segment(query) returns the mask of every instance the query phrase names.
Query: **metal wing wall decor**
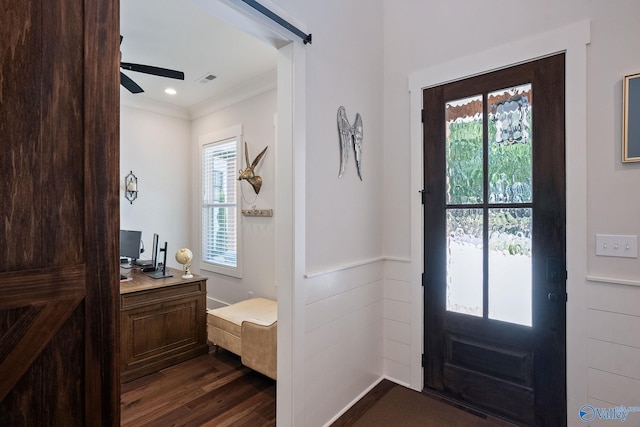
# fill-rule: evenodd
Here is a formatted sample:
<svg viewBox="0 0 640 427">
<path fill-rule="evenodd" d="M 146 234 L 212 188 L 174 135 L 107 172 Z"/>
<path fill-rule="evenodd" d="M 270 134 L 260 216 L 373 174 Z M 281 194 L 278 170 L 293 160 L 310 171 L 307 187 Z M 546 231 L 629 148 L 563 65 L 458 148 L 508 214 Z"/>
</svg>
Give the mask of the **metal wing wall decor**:
<svg viewBox="0 0 640 427">
<path fill-rule="evenodd" d="M 353 146 L 356 165 L 358 176 L 362 182 L 361 167 L 363 128 L 361 116 L 357 112 L 353 127 L 348 121 L 345 108 L 342 106 L 338 107 L 337 119 L 340 147 L 340 168 L 338 176 L 340 178 L 343 176 L 350 150 Z"/>
</svg>

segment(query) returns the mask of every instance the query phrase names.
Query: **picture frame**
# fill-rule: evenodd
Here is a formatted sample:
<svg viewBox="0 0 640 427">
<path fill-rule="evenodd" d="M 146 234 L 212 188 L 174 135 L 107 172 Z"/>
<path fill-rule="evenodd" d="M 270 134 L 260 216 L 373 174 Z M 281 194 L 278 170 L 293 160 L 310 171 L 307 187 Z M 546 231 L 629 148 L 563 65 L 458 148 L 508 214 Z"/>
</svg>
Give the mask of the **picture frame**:
<svg viewBox="0 0 640 427">
<path fill-rule="evenodd" d="M 622 159 L 622 163 L 635 162 L 640 162 L 640 73 L 625 76 L 623 82 L 623 136 Z"/>
</svg>

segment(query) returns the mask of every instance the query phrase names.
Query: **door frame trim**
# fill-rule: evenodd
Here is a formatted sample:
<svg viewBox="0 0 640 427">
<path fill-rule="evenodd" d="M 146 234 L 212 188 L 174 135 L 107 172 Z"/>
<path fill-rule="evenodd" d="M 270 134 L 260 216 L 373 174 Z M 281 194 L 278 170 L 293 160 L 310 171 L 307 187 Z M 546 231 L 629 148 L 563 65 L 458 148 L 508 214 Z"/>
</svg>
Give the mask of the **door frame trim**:
<svg viewBox="0 0 640 427">
<path fill-rule="evenodd" d="M 567 407 L 568 425 L 579 424 L 578 409 L 587 399 L 586 322 L 582 321 L 586 313 L 586 257 L 583 249 L 587 246 L 586 188 L 587 134 L 586 110 L 587 100 L 587 46 L 590 42 L 590 21 L 586 20 L 551 31 L 539 34 L 412 73 L 409 77 L 411 137 L 411 267 L 411 320 L 412 328 L 411 343 L 410 388 L 421 391 L 424 386 L 424 376 L 421 364 L 424 342 L 423 316 L 424 310 L 422 281 L 424 236 L 422 199 L 420 191 L 423 187 L 423 141 L 421 111 L 423 89 L 509 67 L 560 52 L 566 52 L 566 75 L 572 78 L 565 78 L 566 105 L 571 105 L 572 109 L 566 109 L 566 158 L 573 160 L 566 163 L 566 216 L 572 220 L 566 225 L 567 293 L 571 295 L 566 307 L 567 383 Z"/>
<path fill-rule="evenodd" d="M 305 183 L 293 178 L 305 176 L 306 113 L 306 46 L 293 35 L 283 30 L 277 23 L 265 18 L 258 12 L 234 0 L 219 0 L 215 1 L 195 0 L 198 5 L 241 31 L 254 36 L 277 49 L 277 113 L 274 121 L 276 136 L 275 164 L 276 168 L 275 186 L 278 190 L 275 196 L 275 210 L 279 212 L 275 219 L 275 283 L 277 283 L 278 319 L 277 346 L 278 355 L 277 366 L 278 377 L 276 405 L 277 424 L 282 426 L 301 425 L 304 418 L 304 396 L 301 392 L 304 388 L 303 362 L 304 358 L 304 342 L 295 338 L 304 333 L 304 312 L 296 308 L 304 306 L 304 293 L 302 289 L 305 265 Z M 307 33 L 305 24 L 270 0 L 261 0 L 261 4 Z"/>
</svg>

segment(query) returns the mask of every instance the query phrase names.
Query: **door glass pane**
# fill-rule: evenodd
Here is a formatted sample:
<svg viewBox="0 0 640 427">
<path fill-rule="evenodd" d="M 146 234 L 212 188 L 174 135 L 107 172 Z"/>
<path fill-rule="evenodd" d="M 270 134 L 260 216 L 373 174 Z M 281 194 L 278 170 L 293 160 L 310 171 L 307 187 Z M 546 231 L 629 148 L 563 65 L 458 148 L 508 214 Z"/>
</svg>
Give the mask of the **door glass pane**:
<svg viewBox="0 0 640 427">
<path fill-rule="evenodd" d="M 446 296 L 447 301 L 446 306 L 448 311 L 483 317 L 483 214 L 481 209 L 448 209 L 447 214 L 447 268 L 446 281 L 447 285 Z"/>
<path fill-rule="evenodd" d="M 532 162 L 531 125 L 532 121 L 531 110 L 532 91 L 531 84 L 520 86 L 489 93 L 488 97 L 489 111 L 488 130 L 489 151 L 488 155 L 489 171 L 489 203 L 522 203 L 531 202 Z"/>
<path fill-rule="evenodd" d="M 531 245 L 532 208 L 520 208 L 516 209 L 489 209 L 489 258 L 488 262 L 489 280 L 488 287 L 489 291 L 489 318 L 528 326 L 532 325 L 531 292 L 532 276 Z"/>
<path fill-rule="evenodd" d="M 448 204 L 470 204 L 481 203 L 483 199 L 483 107 L 482 95 L 447 102 L 445 106 L 446 138 L 446 169 L 447 187 L 446 192 Z"/>
</svg>

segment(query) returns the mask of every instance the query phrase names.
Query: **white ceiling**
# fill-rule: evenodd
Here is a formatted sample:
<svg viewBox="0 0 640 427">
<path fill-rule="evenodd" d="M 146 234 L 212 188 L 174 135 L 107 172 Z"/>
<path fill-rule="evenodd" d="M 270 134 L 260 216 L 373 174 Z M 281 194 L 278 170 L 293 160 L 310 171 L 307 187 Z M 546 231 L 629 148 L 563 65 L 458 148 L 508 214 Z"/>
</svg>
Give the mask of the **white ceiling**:
<svg viewBox="0 0 640 427">
<path fill-rule="evenodd" d="M 149 75 L 137 72 L 124 70 L 125 74 L 136 82 L 145 92 L 133 95 L 121 86 L 121 101 L 126 104 L 155 104 L 187 109 L 204 104 L 218 97 L 226 96 L 243 87 L 271 85 L 275 88 L 276 49 L 265 42 L 245 33 L 218 19 L 191 0 L 121 0 L 121 34 L 123 38 L 121 46 L 122 61 L 178 70 L 186 73 L 184 81 Z M 199 82 L 208 74 L 216 75 L 215 79 L 205 84 Z M 163 92 L 169 86 L 178 92 L 171 97 Z"/>
</svg>

